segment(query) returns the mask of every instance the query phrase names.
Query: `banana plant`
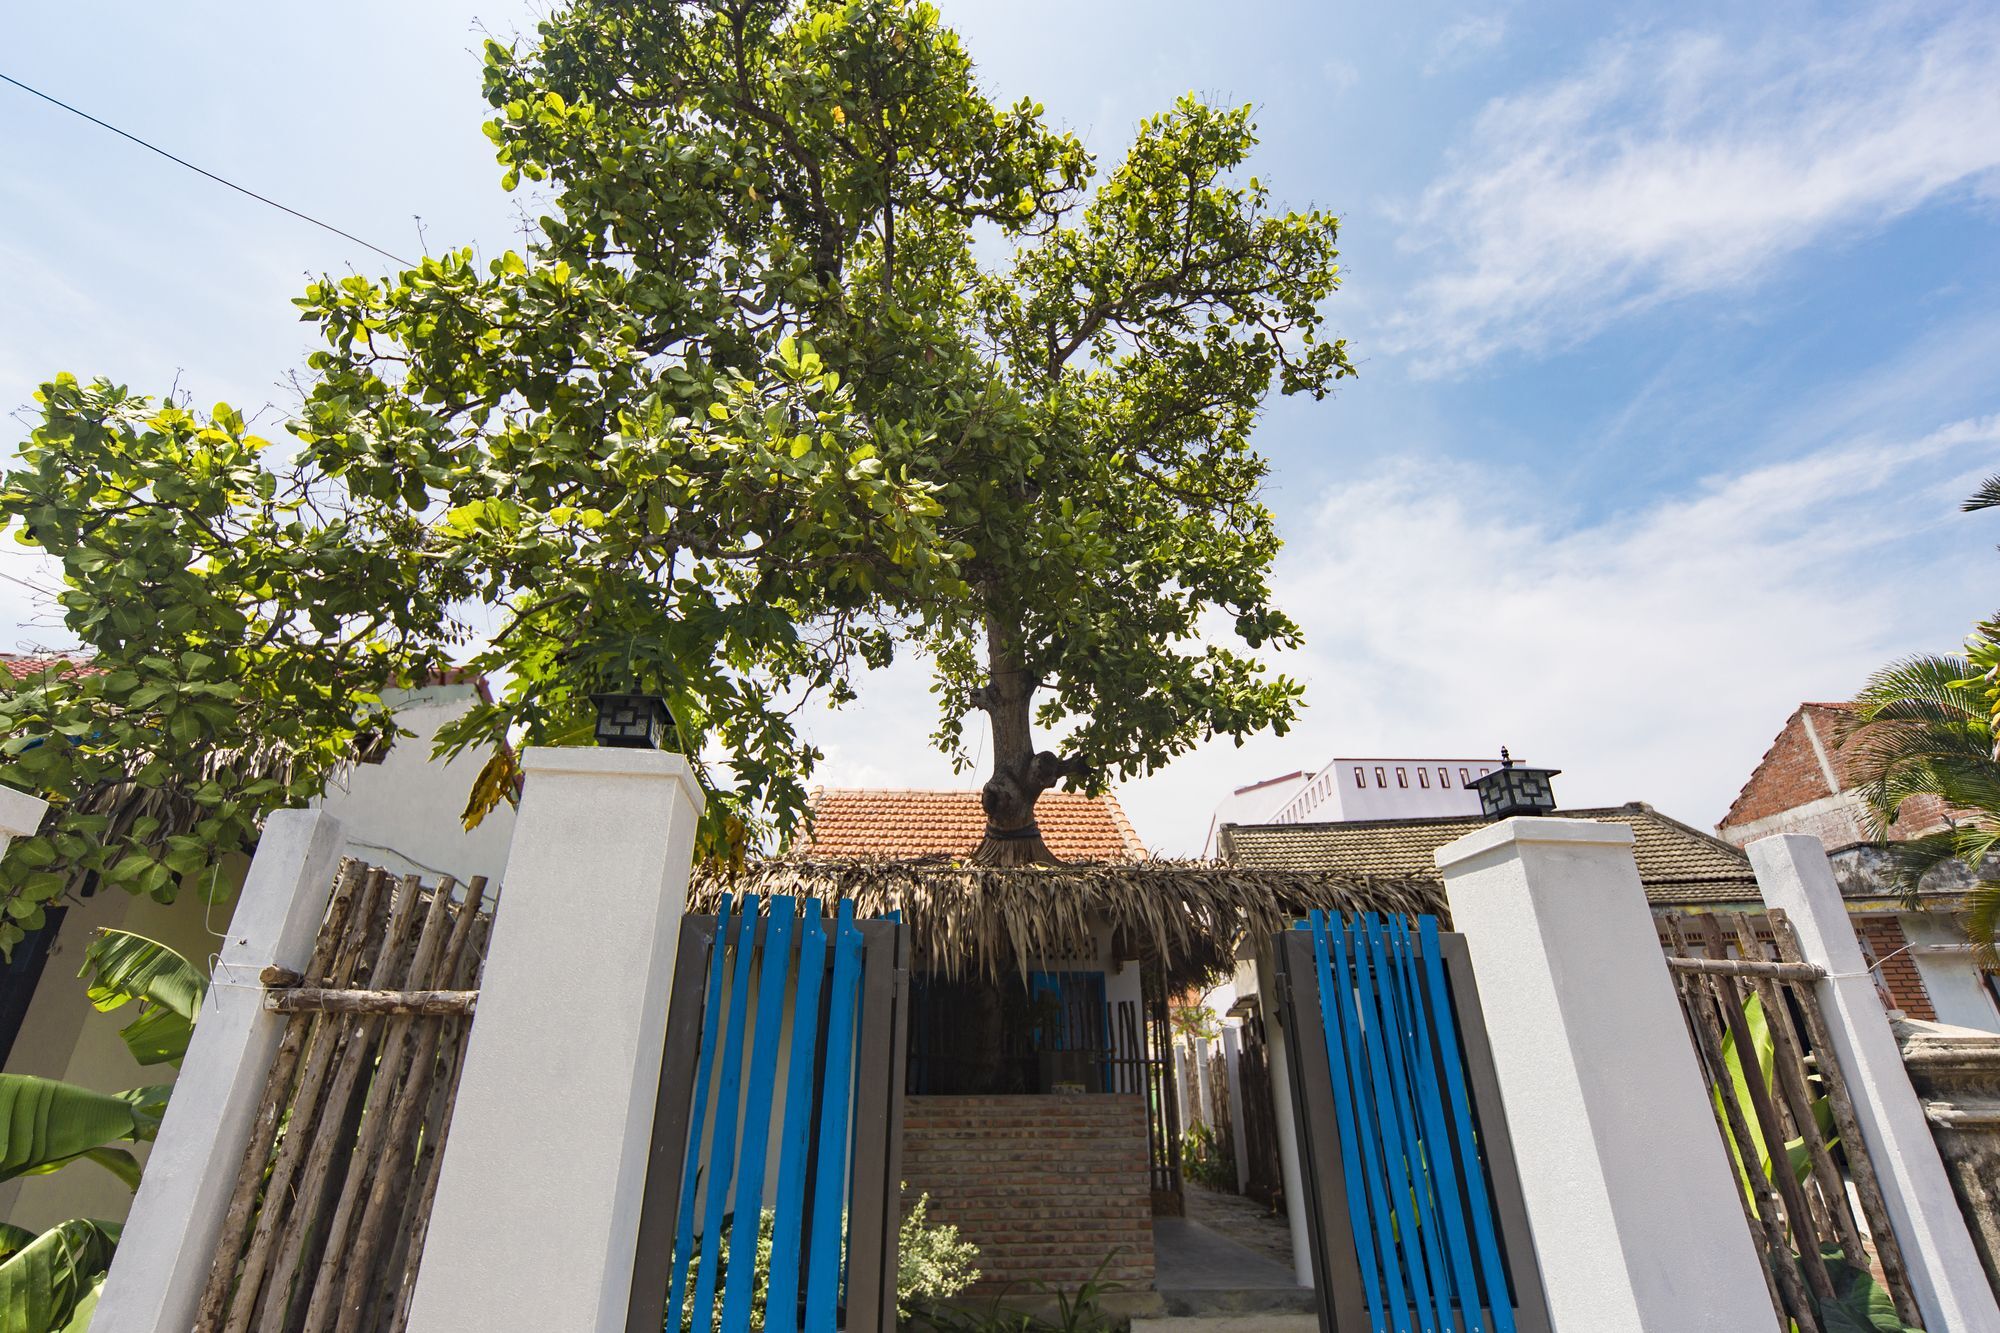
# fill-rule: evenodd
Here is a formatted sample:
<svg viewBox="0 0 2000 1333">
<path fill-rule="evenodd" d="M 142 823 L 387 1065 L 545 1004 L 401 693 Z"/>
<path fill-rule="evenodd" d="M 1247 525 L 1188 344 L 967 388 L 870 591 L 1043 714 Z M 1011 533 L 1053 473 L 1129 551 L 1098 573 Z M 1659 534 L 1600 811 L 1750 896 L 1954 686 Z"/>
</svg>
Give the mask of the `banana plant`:
<svg viewBox="0 0 2000 1333">
<path fill-rule="evenodd" d="M 0 1328 L 9 1333 L 82 1333 L 87 1328 L 121 1231 L 117 1224 L 79 1219 L 64 1222 L 37 1235 L 22 1228 L 0 1225 Z"/>
<path fill-rule="evenodd" d="M 172 1085 L 151 1085 L 108 1094 L 52 1079 L 0 1073 L 0 1181 L 53 1172 L 80 1160 L 98 1163 L 136 1190 L 140 1177 L 139 1162 L 122 1144 L 151 1141 L 158 1129 Z M 73 1218 L 37 1235 L 18 1227 L 0 1226 L 0 1333 L 84 1333 L 120 1236 L 118 1224 Z M 137 1063 L 178 1065 L 185 1054 L 207 989 L 207 979 L 179 953 L 146 937 L 106 929 L 89 946 L 79 976 L 89 978 L 88 998 L 104 1013 L 137 1003 L 137 1016 L 120 1031 Z"/>
</svg>

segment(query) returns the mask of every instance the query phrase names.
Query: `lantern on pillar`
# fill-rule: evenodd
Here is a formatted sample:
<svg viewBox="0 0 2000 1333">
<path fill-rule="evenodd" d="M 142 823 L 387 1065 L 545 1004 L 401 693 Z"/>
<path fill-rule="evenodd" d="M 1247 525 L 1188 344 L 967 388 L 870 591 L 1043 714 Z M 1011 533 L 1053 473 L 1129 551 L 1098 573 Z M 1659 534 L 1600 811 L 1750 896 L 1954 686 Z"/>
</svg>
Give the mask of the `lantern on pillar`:
<svg viewBox="0 0 2000 1333">
<path fill-rule="evenodd" d="M 1484 816 L 1494 820 L 1523 815 L 1540 815 L 1552 812 L 1556 807 L 1550 779 L 1561 771 L 1518 765 L 1503 745 L 1501 752 L 1501 767 L 1474 780 L 1472 784 L 1479 794 Z"/>
<path fill-rule="evenodd" d="M 595 741 L 601 747 L 661 749 L 672 728 L 672 721 L 663 697 L 643 694 L 594 694 L 589 696 L 596 707 Z"/>
</svg>

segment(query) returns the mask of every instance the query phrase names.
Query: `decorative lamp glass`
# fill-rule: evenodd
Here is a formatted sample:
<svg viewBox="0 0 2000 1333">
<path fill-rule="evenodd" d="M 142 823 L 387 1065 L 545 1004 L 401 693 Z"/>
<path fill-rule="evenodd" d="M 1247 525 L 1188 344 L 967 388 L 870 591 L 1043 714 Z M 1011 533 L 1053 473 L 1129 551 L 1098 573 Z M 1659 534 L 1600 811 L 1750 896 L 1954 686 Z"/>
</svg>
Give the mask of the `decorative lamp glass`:
<svg viewBox="0 0 2000 1333">
<path fill-rule="evenodd" d="M 1518 766 L 1504 746 L 1501 751 L 1501 767 L 1474 780 L 1472 784 L 1478 792 L 1484 815 L 1491 820 L 1523 815 L 1540 815 L 1552 812 L 1556 807 L 1550 779 L 1561 771 Z"/>
<path fill-rule="evenodd" d="M 664 700 L 658 696 L 641 694 L 595 694 L 590 696 L 597 709 L 595 740 L 599 746 L 661 749 L 670 732 L 671 718 Z"/>
</svg>

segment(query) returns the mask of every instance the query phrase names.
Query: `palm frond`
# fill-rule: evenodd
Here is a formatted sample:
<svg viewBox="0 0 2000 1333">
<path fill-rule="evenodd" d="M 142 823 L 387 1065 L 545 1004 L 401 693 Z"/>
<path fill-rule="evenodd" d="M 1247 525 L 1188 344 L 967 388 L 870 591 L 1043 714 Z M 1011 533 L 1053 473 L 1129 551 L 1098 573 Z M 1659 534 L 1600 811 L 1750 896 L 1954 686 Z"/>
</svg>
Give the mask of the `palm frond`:
<svg viewBox="0 0 2000 1333">
<path fill-rule="evenodd" d="M 1985 479 L 1975 493 L 1963 502 L 1962 511 L 1971 512 L 2000 506 L 2000 473 Z"/>
<path fill-rule="evenodd" d="M 1996 947 L 1996 931 L 2000 931 L 2000 881 L 1983 881 L 1974 887 L 1967 897 L 1964 930 L 1979 963 L 1988 969 L 2000 969 L 2000 947 Z"/>
</svg>

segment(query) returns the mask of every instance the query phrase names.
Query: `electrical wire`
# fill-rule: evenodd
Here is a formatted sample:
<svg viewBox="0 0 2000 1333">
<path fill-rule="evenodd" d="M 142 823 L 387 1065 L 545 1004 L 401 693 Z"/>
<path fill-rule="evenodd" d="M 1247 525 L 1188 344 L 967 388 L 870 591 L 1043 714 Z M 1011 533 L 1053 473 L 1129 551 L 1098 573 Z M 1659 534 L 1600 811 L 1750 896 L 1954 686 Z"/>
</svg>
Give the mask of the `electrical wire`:
<svg viewBox="0 0 2000 1333">
<path fill-rule="evenodd" d="M 189 170 L 250 198 L 368 249 L 406 268 L 412 267 L 411 262 L 354 234 L 256 192 L 194 164 L 160 147 L 4 73 L 0 73 L 0 80 L 134 143 Z"/>
</svg>

